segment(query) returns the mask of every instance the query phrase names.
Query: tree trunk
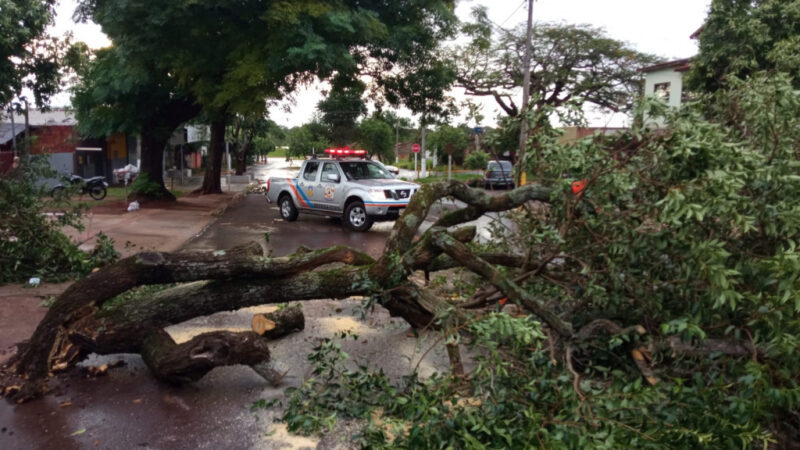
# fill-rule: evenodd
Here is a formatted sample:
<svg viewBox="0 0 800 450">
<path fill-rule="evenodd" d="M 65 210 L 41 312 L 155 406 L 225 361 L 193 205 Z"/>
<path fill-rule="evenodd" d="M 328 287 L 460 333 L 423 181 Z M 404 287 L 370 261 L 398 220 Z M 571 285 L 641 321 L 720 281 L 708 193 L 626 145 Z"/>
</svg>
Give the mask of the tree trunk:
<svg viewBox="0 0 800 450">
<path fill-rule="evenodd" d="M 238 333 L 223 331 L 204 333 L 183 344 L 176 344 L 165 330 L 156 330 L 145 341 L 142 358 L 156 378 L 174 384 L 181 384 L 199 380 L 213 368 L 219 366 L 238 364 L 253 365 L 268 361 L 270 356 L 266 340 L 252 332 Z"/>
<path fill-rule="evenodd" d="M 149 123 L 144 126 L 141 135 L 142 140 L 140 177 L 147 176 L 149 187 L 143 185 L 138 192 L 131 193 L 136 200 L 148 200 L 152 199 L 167 200 L 175 200 L 174 195 L 166 189 L 163 177 L 164 168 L 163 164 L 164 152 L 173 131 L 180 125 L 196 116 L 201 109 L 189 99 L 179 98 L 174 100 L 165 108 L 154 112 Z"/>
<path fill-rule="evenodd" d="M 246 140 L 235 156 L 235 175 L 242 175 L 246 172 L 247 168 L 247 162 L 248 154 L 250 151 L 250 146 Z"/>
<path fill-rule="evenodd" d="M 152 130 L 148 129 L 141 133 L 142 144 L 141 142 L 141 164 L 139 177 L 142 179 L 137 183 L 133 185 L 135 189 L 129 198 L 139 200 L 150 200 L 155 199 L 176 201 L 176 197 L 166 188 L 163 177 L 163 161 L 164 151 L 167 141 L 156 137 L 152 134 Z M 146 176 L 147 185 L 142 185 L 145 179 Z"/>
<path fill-rule="evenodd" d="M 215 194 L 222 193 L 221 186 L 221 170 L 224 150 L 224 144 L 226 124 L 225 118 L 211 121 L 211 130 L 210 145 L 205 174 L 203 184 L 200 191 L 203 194 Z"/>
</svg>

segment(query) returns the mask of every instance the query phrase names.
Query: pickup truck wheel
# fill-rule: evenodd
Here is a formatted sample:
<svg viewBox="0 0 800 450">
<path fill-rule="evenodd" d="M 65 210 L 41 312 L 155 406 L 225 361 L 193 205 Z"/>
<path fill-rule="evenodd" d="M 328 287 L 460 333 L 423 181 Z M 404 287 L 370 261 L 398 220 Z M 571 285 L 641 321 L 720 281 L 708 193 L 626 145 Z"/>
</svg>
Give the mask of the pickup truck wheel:
<svg viewBox="0 0 800 450">
<path fill-rule="evenodd" d="M 298 211 L 294 205 L 292 198 L 288 195 L 282 195 L 279 200 L 279 208 L 281 216 L 285 221 L 290 222 L 295 221 L 298 216 Z"/>
<path fill-rule="evenodd" d="M 347 227 L 352 230 L 361 232 L 369 230 L 374 222 L 368 216 L 363 202 L 359 201 L 353 201 L 346 207 L 343 219 Z"/>
</svg>

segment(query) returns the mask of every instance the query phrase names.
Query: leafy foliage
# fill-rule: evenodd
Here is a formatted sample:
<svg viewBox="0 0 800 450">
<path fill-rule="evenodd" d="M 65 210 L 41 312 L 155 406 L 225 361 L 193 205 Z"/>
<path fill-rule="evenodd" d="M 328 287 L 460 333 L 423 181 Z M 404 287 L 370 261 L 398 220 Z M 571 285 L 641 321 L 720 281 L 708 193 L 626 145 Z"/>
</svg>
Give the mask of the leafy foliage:
<svg viewBox="0 0 800 450">
<path fill-rule="evenodd" d="M 332 83 L 332 88 L 327 97 L 318 103 L 317 108 L 321 114 L 321 121 L 328 126 L 328 138 L 334 145 L 343 146 L 352 143 L 356 138 L 356 120 L 367 113 L 366 104 L 362 98 L 367 86 L 361 81 L 337 74 Z"/>
<path fill-rule="evenodd" d="M 794 88 L 800 87 L 800 54 L 798 50 L 800 31 L 800 3 L 796 0 L 714 0 L 711 5 L 710 12 L 699 36 L 699 54 L 693 59 L 688 84 L 691 89 L 704 92 L 714 92 L 724 87 L 729 79 L 744 79 L 761 71 L 772 73 L 784 72 L 793 78 Z"/>
<path fill-rule="evenodd" d="M 463 128 L 458 128 L 447 125 L 438 126 L 435 131 L 428 135 L 428 146 L 434 148 L 438 148 L 440 154 L 447 153 L 450 149 L 454 155 L 461 154 L 465 151 L 468 145 L 468 136 L 466 132 Z"/>
<path fill-rule="evenodd" d="M 481 170 L 486 169 L 489 160 L 489 156 L 487 153 L 480 151 L 475 152 L 471 153 L 466 157 L 464 162 L 465 166 L 469 169 L 476 170 Z"/>
<path fill-rule="evenodd" d="M 366 419 L 362 444 L 371 448 L 524 448 L 536 445 L 548 448 L 676 448 L 789 447 L 800 438 L 797 414 L 800 397 L 800 361 L 795 357 L 800 346 L 800 254 L 796 248 L 800 233 L 800 183 L 797 148 L 800 95 L 787 76 L 761 76 L 729 82 L 730 89 L 703 101 L 730 115 L 724 123 L 708 121 L 693 104 L 672 112 L 652 100 L 642 104 L 636 114 L 665 114 L 666 129 L 648 130 L 639 125 L 620 135 L 599 135 L 562 146 L 555 130 L 538 134 L 533 141 L 541 157 L 531 156 L 524 164 L 536 164 L 540 183 L 554 187 L 549 205 L 533 204 L 506 217 L 517 225 L 499 241 L 485 245 L 493 251 L 518 252 L 524 248 L 531 262 L 526 272 L 502 269 L 547 309 L 569 323 L 570 333 L 562 334 L 538 316 L 519 317 L 487 308 L 456 330 L 442 330 L 446 338 L 459 335 L 475 359 L 465 378 L 435 377 L 422 381 L 412 375 L 401 384 L 388 384 L 384 375 L 367 369 L 336 369 L 339 360 L 320 360 L 328 377 L 311 380 L 299 391 L 285 419 L 298 429 L 315 432 L 333 422 L 333 414 Z M 576 194 L 571 183 L 583 179 L 583 188 Z M 393 394 L 388 399 L 373 391 L 380 388 Z"/>
<path fill-rule="evenodd" d="M 55 176 L 45 158 L 35 157 L 26 165 L 24 171 L 14 170 L 0 177 L 0 244 L 0 283 L 23 281 L 35 275 L 49 281 L 59 281 L 84 275 L 93 269 L 116 259 L 113 243 L 104 235 L 98 236 L 98 247 L 90 255 L 82 251 L 59 229 L 70 226 L 81 230 L 80 209 L 70 208 L 63 202 L 50 203 L 39 180 Z M 45 208 L 60 208 L 60 214 L 49 217 L 44 214 Z"/>
<path fill-rule="evenodd" d="M 326 127 L 316 118 L 308 123 L 290 130 L 288 134 L 288 148 L 287 156 L 302 157 L 313 153 L 311 152 L 322 153 L 330 144 L 326 137 Z"/>
<path fill-rule="evenodd" d="M 0 0 L 0 80 L 0 105 L 6 105 L 16 96 L 20 95 L 23 88 L 30 88 L 38 105 L 46 104 L 50 96 L 58 92 L 61 75 L 59 71 L 61 58 L 65 49 L 64 44 L 58 40 L 45 35 L 46 28 L 52 21 L 54 0 Z"/>
<path fill-rule="evenodd" d="M 358 126 L 359 142 L 369 153 L 370 155 L 377 156 L 383 161 L 393 160 L 394 154 L 394 141 L 393 143 L 394 134 L 389 124 L 379 119 L 371 118 L 362 121 Z"/>
<path fill-rule="evenodd" d="M 158 197 L 162 191 L 162 186 L 151 179 L 148 173 L 145 172 L 138 175 L 130 187 L 131 194 L 140 194 L 147 197 Z"/>
</svg>

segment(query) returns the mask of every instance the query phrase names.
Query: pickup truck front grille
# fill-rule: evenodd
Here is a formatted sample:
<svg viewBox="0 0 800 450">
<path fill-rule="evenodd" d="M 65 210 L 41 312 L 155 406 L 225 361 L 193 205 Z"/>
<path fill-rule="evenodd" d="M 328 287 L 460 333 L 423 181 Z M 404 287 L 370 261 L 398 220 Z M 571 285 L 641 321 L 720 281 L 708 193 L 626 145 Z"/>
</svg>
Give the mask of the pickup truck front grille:
<svg viewBox="0 0 800 450">
<path fill-rule="evenodd" d="M 390 199 L 398 200 L 409 199 L 413 193 L 413 189 L 399 189 L 395 190 L 384 190 L 385 198 Z"/>
</svg>

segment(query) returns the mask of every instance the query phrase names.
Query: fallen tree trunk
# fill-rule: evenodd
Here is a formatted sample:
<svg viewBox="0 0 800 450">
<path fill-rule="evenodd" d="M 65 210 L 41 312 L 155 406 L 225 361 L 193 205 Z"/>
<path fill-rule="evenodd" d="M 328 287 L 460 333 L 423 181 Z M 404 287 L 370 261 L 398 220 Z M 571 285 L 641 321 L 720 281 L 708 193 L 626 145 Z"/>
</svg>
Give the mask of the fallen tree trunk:
<svg viewBox="0 0 800 450">
<path fill-rule="evenodd" d="M 260 246 L 252 245 L 226 251 L 178 254 L 146 252 L 119 261 L 77 282 L 58 298 L 27 344 L 20 346 L 20 353 L 3 372 L 26 380 L 14 399 L 25 400 L 46 392 L 48 376 L 55 370 L 67 370 L 90 352 L 102 354 L 125 352 L 143 353 L 159 379 L 175 381 L 191 379 L 214 365 L 253 357 L 247 347 L 252 341 L 246 336 L 207 336 L 187 345 L 177 345 L 157 330 L 195 317 L 249 306 L 324 298 L 345 298 L 356 295 L 375 296 L 395 315 L 403 318 L 416 327 L 457 325 L 467 319 L 462 312 L 431 292 L 408 281 L 411 272 L 434 265 L 446 250 L 438 241 L 446 237 L 459 244 L 474 239 L 474 227 L 428 230 L 415 242 L 414 237 L 434 202 L 448 195 L 470 204 L 462 213 L 447 213 L 438 221 L 449 226 L 491 211 L 513 208 L 529 200 L 547 200 L 550 190 L 537 186 L 526 186 L 496 198 L 454 182 L 426 185 L 420 190 L 393 229 L 382 257 L 377 260 L 345 246 L 312 251 L 303 247 L 287 257 L 269 258 L 262 256 Z M 157 293 L 130 301 L 108 301 L 139 285 L 182 283 Z M 242 353 L 231 361 L 216 355 L 201 364 L 191 358 L 209 345 L 215 349 L 229 349 L 242 344 Z M 464 265 L 464 261 L 450 255 L 448 262 Z M 511 265 L 519 262 L 518 257 L 502 258 Z M 278 330 L 280 321 L 269 318 Z M 265 367 L 263 359 L 254 366 Z M 547 310 L 533 312 L 547 316 Z M 434 320 L 443 316 L 449 317 L 446 321 Z"/>
<path fill-rule="evenodd" d="M 227 365 L 242 364 L 251 366 L 268 361 L 270 357 L 267 340 L 252 332 L 237 333 L 226 331 L 220 331 L 201 334 L 182 344 L 176 344 L 166 331 L 158 329 L 154 331 L 145 339 L 141 356 L 156 378 L 171 384 L 182 384 L 198 380 L 215 367 Z"/>
<path fill-rule="evenodd" d="M 278 310 L 274 312 L 254 315 L 252 322 L 253 331 L 260 336 L 273 339 L 281 337 L 293 331 L 305 329 L 305 318 L 299 305 Z"/>
</svg>

